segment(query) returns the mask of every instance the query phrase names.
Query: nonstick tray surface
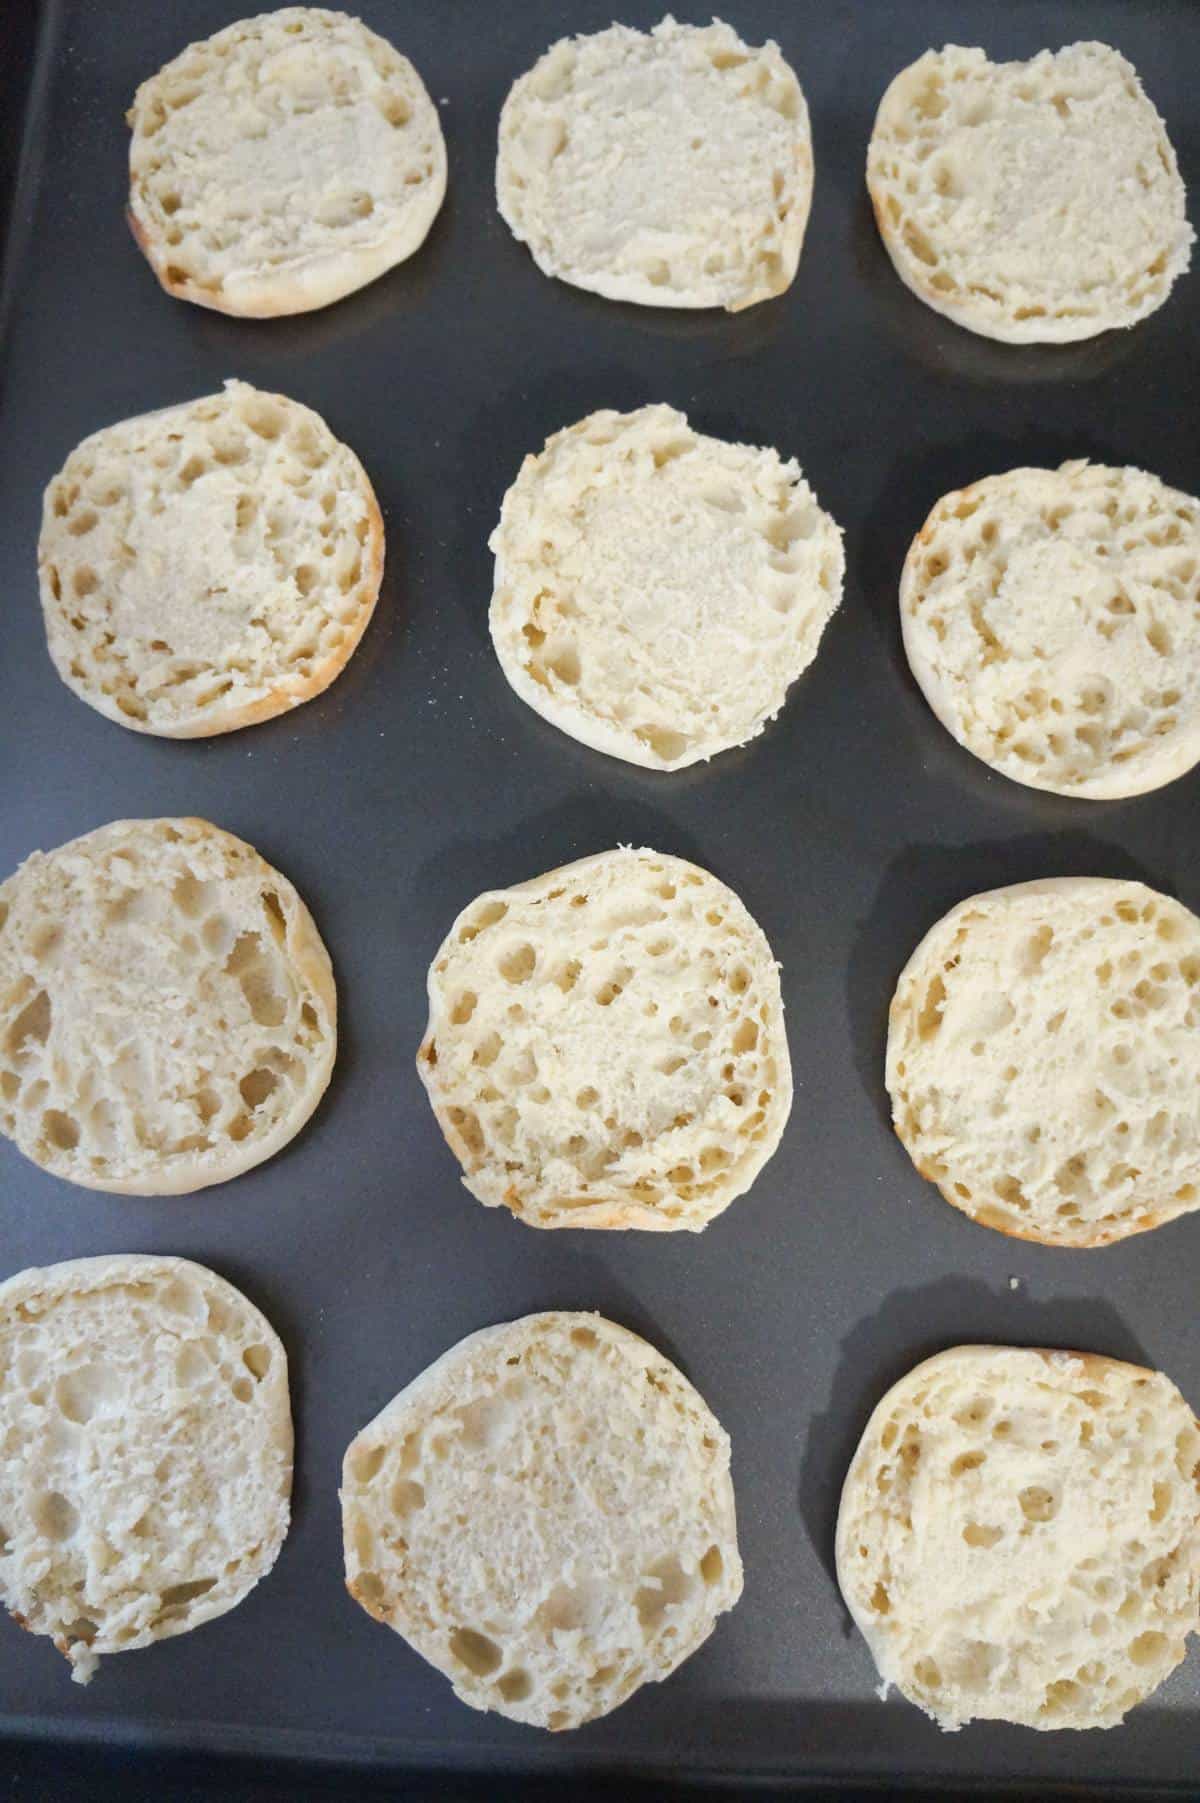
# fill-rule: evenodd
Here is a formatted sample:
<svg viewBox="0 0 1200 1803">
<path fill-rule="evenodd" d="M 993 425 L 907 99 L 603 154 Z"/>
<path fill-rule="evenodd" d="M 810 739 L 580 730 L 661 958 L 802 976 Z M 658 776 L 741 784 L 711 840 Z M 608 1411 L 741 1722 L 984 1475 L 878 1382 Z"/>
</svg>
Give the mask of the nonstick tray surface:
<svg viewBox="0 0 1200 1803">
<path fill-rule="evenodd" d="M 1139 465 L 1199 492 L 1200 269 L 1142 326 L 1067 349 L 999 347 L 940 320 L 901 287 L 875 234 L 862 174 L 873 111 L 890 76 L 932 44 L 982 44 L 997 58 L 1097 37 L 1131 58 L 1169 126 L 1192 194 L 1200 193 L 1200 6 L 1095 0 L 913 0 L 907 5 L 731 0 L 720 9 L 751 42 L 773 35 L 798 71 L 813 114 L 817 191 L 798 278 L 786 296 L 737 316 L 647 311 L 610 303 L 543 278 L 497 216 L 492 192 L 496 120 L 509 84 L 558 35 L 660 17 L 656 0 L 352 0 L 351 8 L 410 55 L 439 105 L 451 163 L 448 200 L 422 251 L 359 295 L 303 319 L 240 323 L 163 296 L 124 226 L 126 111 L 137 83 L 185 44 L 238 17 L 237 0 L 54 0 L 34 9 L 10 0 L 0 27 L 0 103 L 10 199 L 2 295 L 0 869 L 121 815 L 202 814 L 248 839 L 297 883 L 333 952 L 343 1017 L 340 1064 L 317 1117 L 285 1153 L 231 1184 L 177 1200 L 108 1198 L 52 1180 L 0 1143 L 0 1268 L 118 1250 L 174 1251 L 212 1264 L 263 1306 L 288 1345 L 298 1432 L 294 1525 L 276 1568 L 243 1605 L 205 1629 L 104 1666 L 83 1691 L 50 1646 L 0 1622 L 0 1729 L 10 1750 L 40 1740 L 336 1762 L 357 1770 L 678 1776 L 867 1779 L 1188 1786 L 1200 1744 L 1200 1652 L 1119 1731 L 1079 1735 L 980 1725 L 947 1736 L 900 1698 L 880 1701 L 866 1644 L 850 1630 L 832 1576 L 833 1527 L 841 1477 L 872 1404 L 920 1356 L 963 1339 L 1074 1346 L 1161 1366 L 1200 1404 L 1199 1216 L 1090 1255 L 1026 1246 L 970 1223 L 918 1178 L 890 1129 L 881 1075 L 886 1007 L 899 969 L 920 935 L 950 904 L 978 890 L 1048 874 L 1138 876 L 1200 910 L 1199 774 L 1123 804 L 1078 803 L 1017 787 L 958 749 L 919 696 L 901 653 L 895 591 L 906 547 L 937 496 L 986 472 L 1077 457 Z M 547 1307 L 596 1308 L 642 1333 L 680 1363 L 731 1433 L 746 1582 L 744 1600 L 679 1674 L 576 1735 L 549 1737 L 459 1705 L 443 1679 L 348 1600 L 342 1582 L 337 1477 L 349 1438 L 406 1381 L 475 1327 Z M 428 962 L 457 910 L 476 894 L 625 841 L 692 857 L 739 891 L 781 958 L 797 1097 L 783 1145 L 754 1188 L 702 1235 L 539 1233 L 470 1199 L 414 1074 Z M 701 430 L 793 453 L 847 535 L 846 599 L 780 719 L 747 749 L 671 777 L 594 755 L 538 719 L 506 686 L 488 643 L 489 532 L 523 455 L 592 408 L 681 406 Z M 346 672 L 324 697 L 271 724 L 207 742 L 175 744 L 122 731 L 70 696 L 47 661 L 37 600 L 35 555 L 41 489 L 80 437 L 114 420 L 211 391 L 232 375 L 312 404 L 364 460 L 387 521 L 387 575 L 376 618 Z"/>
</svg>

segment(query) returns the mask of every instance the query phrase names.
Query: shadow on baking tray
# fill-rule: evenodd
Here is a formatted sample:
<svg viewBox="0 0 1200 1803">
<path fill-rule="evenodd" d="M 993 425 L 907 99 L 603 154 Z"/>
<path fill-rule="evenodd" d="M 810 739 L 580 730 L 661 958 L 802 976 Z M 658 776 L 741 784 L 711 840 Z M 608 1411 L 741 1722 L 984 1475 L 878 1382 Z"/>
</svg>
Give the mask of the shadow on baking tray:
<svg viewBox="0 0 1200 1803">
<path fill-rule="evenodd" d="M 876 324 L 903 351 L 932 371 L 983 386 L 1079 383 L 1107 376 L 1134 355 L 1144 354 L 1148 321 L 1133 329 L 1114 329 L 1071 344 L 1009 344 L 986 338 L 950 321 L 913 295 L 897 276 L 879 236 L 869 195 L 864 187 L 854 212 L 852 235 L 855 267 L 872 299 Z"/>
<path fill-rule="evenodd" d="M 1100 876 L 1142 882 L 1169 894 L 1171 886 L 1164 873 L 1150 872 L 1121 847 L 1095 839 L 1080 829 L 951 846 L 936 844 L 906 847 L 886 868 L 871 906 L 858 928 L 847 966 L 846 992 L 855 1063 L 862 1085 L 884 1126 L 891 1125 L 884 1073 L 888 1010 L 899 975 L 922 937 L 950 908 L 966 898 L 993 889 L 1051 876 Z"/>
<path fill-rule="evenodd" d="M 834 1540 L 841 1485 L 871 1411 L 888 1389 L 924 1358 L 955 1344 L 992 1343 L 1092 1351 L 1141 1365 L 1153 1362 L 1111 1304 L 1093 1296 L 1057 1297 L 1037 1302 L 1020 1290 L 995 1290 L 976 1278 L 947 1277 L 925 1286 L 894 1292 L 875 1313 L 858 1322 L 844 1337 L 827 1408 L 812 1419 L 803 1452 L 798 1499 L 808 1534 L 831 1580 L 835 1583 Z M 844 1625 L 847 1636 L 853 1631 L 847 1615 Z"/>
</svg>

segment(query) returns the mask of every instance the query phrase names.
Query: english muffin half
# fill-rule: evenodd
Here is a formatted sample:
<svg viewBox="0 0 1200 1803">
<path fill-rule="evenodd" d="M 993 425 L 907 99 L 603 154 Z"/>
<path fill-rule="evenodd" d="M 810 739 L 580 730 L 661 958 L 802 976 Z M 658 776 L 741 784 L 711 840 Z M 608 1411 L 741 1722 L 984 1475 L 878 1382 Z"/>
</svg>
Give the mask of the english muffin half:
<svg viewBox="0 0 1200 1803">
<path fill-rule="evenodd" d="M 345 1455 L 341 1493 L 347 1588 L 370 1615 L 392 1628 L 452 1682 L 460 1701 L 551 1731 L 570 1729 L 610 1712 L 646 1682 L 664 1680 L 709 1637 L 720 1614 L 734 1606 L 742 1590 L 728 1437 L 697 1392 L 670 1361 L 632 1333 L 594 1313 L 548 1312 L 483 1330 L 463 1340 L 412 1382 L 357 1435 Z"/>
<path fill-rule="evenodd" d="M 777 967 L 765 935 L 730 889 L 696 865 L 648 850 L 623 848 L 579 861 L 513 888 L 486 892 L 461 912 L 428 973 L 430 1016 L 417 1064 L 440 1127 L 462 1167 L 465 1186 L 486 1206 L 504 1206 L 532 1226 L 698 1231 L 749 1188 L 780 1142 L 792 1102 L 792 1081 Z"/>
</svg>

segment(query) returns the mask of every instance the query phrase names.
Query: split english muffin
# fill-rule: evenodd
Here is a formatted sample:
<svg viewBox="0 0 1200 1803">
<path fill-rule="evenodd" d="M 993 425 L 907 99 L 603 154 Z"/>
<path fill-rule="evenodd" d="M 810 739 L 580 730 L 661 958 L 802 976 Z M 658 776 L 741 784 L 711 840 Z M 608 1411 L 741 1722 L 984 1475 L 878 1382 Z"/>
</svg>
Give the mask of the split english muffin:
<svg viewBox="0 0 1200 1803">
<path fill-rule="evenodd" d="M 446 154 L 437 112 L 412 63 L 358 20 L 341 12 L 295 5 L 242 20 L 185 49 L 138 88 L 131 110 L 129 220 L 136 240 L 168 294 L 243 318 L 276 317 L 322 308 L 371 282 L 418 250 L 441 206 L 446 187 Z"/>
<path fill-rule="evenodd" d="M 483 1330 L 460 1342 L 408 1385 L 353 1441 L 345 1457 L 341 1492 L 347 1588 L 369 1614 L 392 1628 L 450 1680 L 460 1701 L 551 1731 L 570 1729 L 610 1712 L 644 1683 L 665 1679 L 702 1644 L 742 1590 L 728 1437 L 690 1382 L 644 1340 L 595 1313 L 548 1312 Z"/>
<path fill-rule="evenodd" d="M 814 164 L 807 107 L 798 80 L 774 43 L 750 47 L 726 24 L 683 25 L 668 16 L 647 34 L 618 24 L 595 34 L 559 40 L 513 85 L 500 119 L 496 188 L 500 213 L 544 273 L 609 298 L 660 307 L 741 309 L 783 292 L 795 278 L 811 202 Z"/>
<path fill-rule="evenodd" d="M 921 1174 L 936 1183 L 945 1199 L 985 1226 L 1048 1245 L 1094 1248 L 1161 1225 L 1200 1206 L 1200 920 L 1180 903 L 1135 881 L 1057 877 L 972 896 L 952 909 L 924 937 L 901 974 L 889 1013 L 886 1077 L 896 1131 Z"/>
<path fill-rule="evenodd" d="M 1089 1353 L 971 1345 L 954 1347 L 918 1365 L 883 1397 L 870 1418 L 846 1478 L 836 1527 L 839 1587 L 884 1679 L 950 1731 L 976 1719 L 1000 1720 L 1043 1730 L 1110 1728 L 1153 1693 L 1185 1657 L 1187 1636 L 1197 1630 L 1200 1595 L 1200 1425 L 1173 1382 L 1158 1372 Z"/>
<path fill-rule="evenodd" d="M 506 1206 L 521 1220 L 539 1227 L 682 1229 L 698 1231 L 749 1188 L 778 1145 L 791 1108 L 792 1081 L 777 967 L 766 938 L 738 898 L 712 875 L 680 859 L 628 847 L 581 860 L 516 887 L 482 894 L 460 914 L 434 960 L 428 979 L 430 1014 L 417 1065 L 443 1134 L 462 1166 L 464 1184 L 485 1206 Z"/>
<path fill-rule="evenodd" d="M 310 914 L 292 884 L 242 841 L 201 819 L 115 821 L 47 853 L 34 853 L 0 887 L 0 1131 L 41 1168 L 84 1187 L 136 1195 L 179 1195 L 238 1176 L 282 1149 L 302 1129 L 328 1085 L 336 1051 L 336 993 L 330 961 Z"/>
<path fill-rule="evenodd" d="M 286 1356 L 277 1335 L 258 1309 L 227 1281 L 185 1258 L 115 1254 L 22 1271 L 0 1285 L 0 1432 L 7 1454 L 0 1464 L 0 1596 L 21 1627 L 51 1637 L 79 1682 L 87 1683 L 102 1655 L 142 1648 L 210 1621 L 236 1606 L 273 1566 L 288 1530 L 293 1448 Z"/>
<path fill-rule="evenodd" d="M 1007 342 L 1068 342 L 1136 323 L 1164 303 L 1174 282 L 1188 267 L 1194 234 L 1187 220 L 1185 190 L 1165 127 L 1129 62 L 1108 45 L 1084 41 L 1024 62 L 991 63 L 982 49 L 951 46 L 927 53 L 895 77 L 880 104 L 868 151 L 867 182 L 883 242 L 901 279 L 924 303 L 975 333 Z"/>
</svg>

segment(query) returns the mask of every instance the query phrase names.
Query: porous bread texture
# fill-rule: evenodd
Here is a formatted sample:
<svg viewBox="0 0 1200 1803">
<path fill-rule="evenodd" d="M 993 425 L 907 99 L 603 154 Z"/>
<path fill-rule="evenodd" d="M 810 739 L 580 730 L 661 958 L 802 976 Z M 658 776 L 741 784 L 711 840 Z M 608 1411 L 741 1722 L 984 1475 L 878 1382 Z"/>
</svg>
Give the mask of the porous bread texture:
<svg viewBox="0 0 1200 1803">
<path fill-rule="evenodd" d="M 1200 1206 L 1200 920 L 1178 902 L 1134 881 L 1057 877 L 972 896 L 952 909 L 922 940 L 901 975 L 889 1013 L 886 1074 L 896 1132 L 922 1175 L 936 1183 L 946 1200 L 987 1227 L 1049 1245 L 1093 1248 L 1156 1227 Z"/>
<path fill-rule="evenodd" d="M 650 769 L 678 770 L 756 737 L 783 706 L 788 688 L 814 660 L 824 627 L 841 601 L 844 560 L 841 529 L 820 507 L 794 459 L 782 460 L 777 451 L 730 443 L 695 433 L 684 415 L 663 404 L 625 414 L 603 410 L 551 436 L 540 454 L 528 456 L 503 501 L 500 520 L 489 542 L 496 559 L 489 628 L 501 667 L 515 692 L 548 721 L 590 747 Z"/>
<path fill-rule="evenodd" d="M 1163 1374 L 1090 1353 L 960 1345 L 921 1363 L 884 1396 L 867 1425 L 844 1484 L 837 1526 L 837 1570 L 842 1593 L 884 1679 L 951 1731 L 976 1718 L 1001 1720 L 1039 1729 L 1112 1727 L 1156 1689 L 1186 1656 L 1186 1637 L 1200 1621 L 1200 1427 L 1176 1387 Z"/>
<path fill-rule="evenodd" d="M 446 153 L 436 109 L 412 63 L 384 40 L 348 14 L 310 7 L 286 7 L 237 22 L 188 47 L 138 88 L 131 110 L 129 221 L 137 242 L 168 293 L 206 307 L 244 317 L 274 317 L 323 307 L 371 282 L 418 250 L 438 212 L 446 188 Z"/>
<path fill-rule="evenodd" d="M 1185 190 L 1165 127 L 1129 62 L 1107 45 L 1085 41 L 1024 62 L 990 63 L 982 49 L 951 46 L 924 55 L 894 78 L 881 101 L 868 151 L 867 181 L 881 236 L 901 280 L 930 307 L 979 335 L 1010 342 L 1068 342 L 1136 323 L 1164 303 L 1175 279 L 1188 268 L 1194 234 L 1187 220 Z"/>
<path fill-rule="evenodd" d="M 39 585 L 50 654 L 60 675 L 76 695 L 120 725 L 166 737 L 190 738 L 230 731 L 274 717 L 321 693 L 345 667 L 372 616 L 384 570 L 384 527 L 371 484 L 357 458 L 312 409 L 232 380 L 221 393 L 118 423 L 83 440 L 45 491 L 38 557 Z"/>
<path fill-rule="evenodd" d="M 234 1177 L 275 1154 L 301 1130 L 328 1085 L 336 1050 L 336 994 L 330 960 L 307 908 L 290 882 L 242 841 L 201 819 L 118 820 L 48 853 L 34 853 L 0 888 L 0 1129 L 37 1165 L 83 1187 L 129 1194 L 182 1194 Z"/>
<path fill-rule="evenodd" d="M 1054 470 L 1022 468 L 986 478 L 940 499 L 909 550 L 899 589 L 904 646 L 914 675 L 936 715 L 962 746 L 1003 774 L 1028 786 L 1089 799 L 1109 799 L 1146 792 L 1182 776 L 1200 760 L 1200 502 L 1139 470 L 1073 462 Z"/>
<path fill-rule="evenodd" d="M 485 1206 L 503 1205 L 531 1226 L 698 1231 L 748 1189 L 779 1143 L 792 1103 L 792 1080 L 777 967 L 764 934 L 732 891 L 705 870 L 655 851 L 622 848 L 578 861 L 511 889 L 486 892 L 460 914 L 432 964 L 428 981 L 430 1014 L 417 1065 L 444 1136 L 463 1168 L 465 1186 Z"/>
<path fill-rule="evenodd" d="M 101 1655 L 131 1650 L 190 1630 L 231 1610 L 272 1567 L 288 1530 L 293 1441 L 285 1350 L 268 1321 L 236 1288 L 204 1267 L 174 1256 L 118 1255 L 83 1259 L 19 1273 L 0 1286 L 0 1428 L 6 1455 L 0 1462 L 0 1596 L 21 1627 L 52 1637 L 78 1682 L 88 1682 Z"/>
<path fill-rule="evenodd" d="M 496 181 L 499 212 L 545 274 L 613 299 L 660 307 L 741 309 L 783 292 L 795 278 L 812 198 L 813 158 L 807 106 L 797 78 L 773 41 L 754 49 L 720 20 L 703 27 L 680 25 L 669 15 L 647 34 L 618 24 L 595 34 L 559 40 L 512 87 L 501 113 Z"/>
<path fill-rule="evenodd" d="M 398 1395 L 354 1440 L 345 1457 L 341 1492 L 347 1587 L 354 1598 L 449 1678 L 463 1703 L 553 1731 L 573 1728 L 613 1710 L 645 1682 L 663 1680 L 699 1647 L 742 1591 L 728 1437 L 696 1391 L 670 1362 L 639 1337 L 594 1313 L 547 1312 L 477 1332 L 453 1348 Z"/>
</svg>

